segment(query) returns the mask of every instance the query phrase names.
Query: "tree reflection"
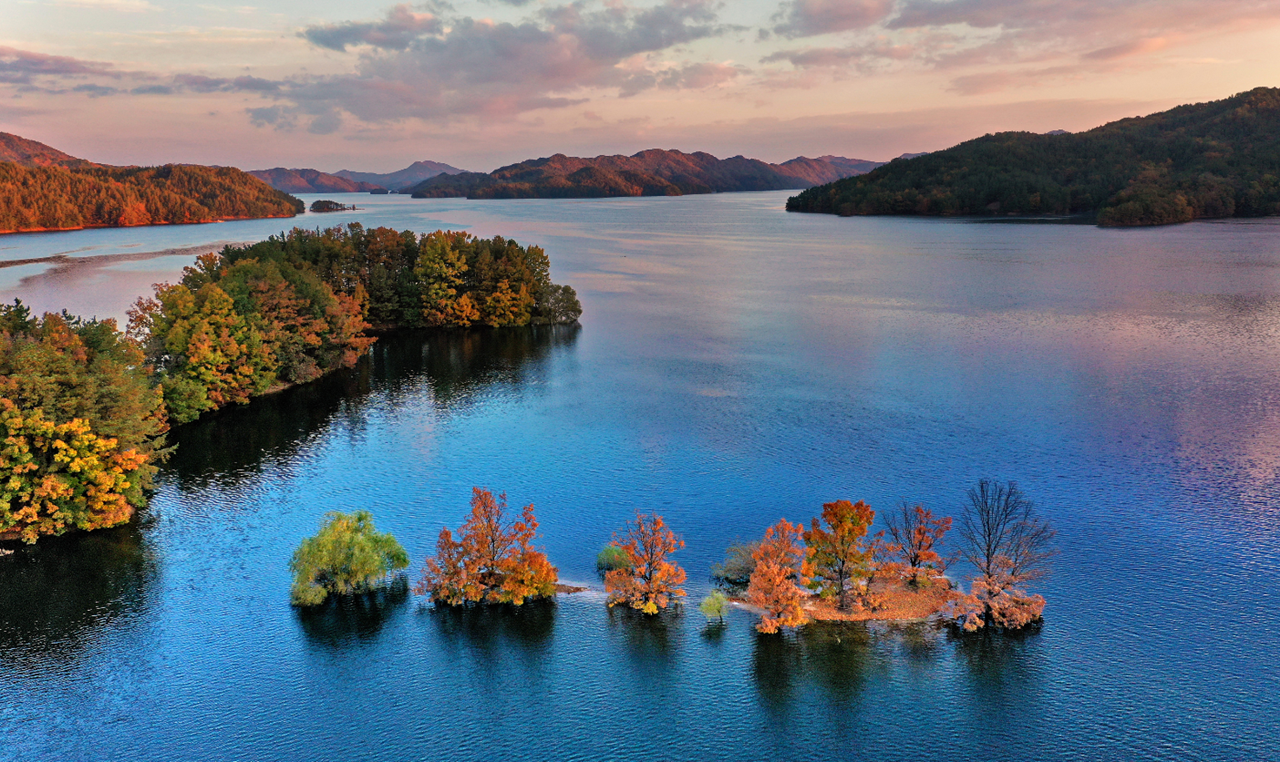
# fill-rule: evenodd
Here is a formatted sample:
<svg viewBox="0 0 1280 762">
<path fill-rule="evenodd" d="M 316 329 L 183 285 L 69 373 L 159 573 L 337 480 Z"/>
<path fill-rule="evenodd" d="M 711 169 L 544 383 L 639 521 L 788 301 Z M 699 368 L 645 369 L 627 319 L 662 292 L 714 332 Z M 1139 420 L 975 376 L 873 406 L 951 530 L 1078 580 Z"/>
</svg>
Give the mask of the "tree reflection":
<svg viewBox="0 0 1280 762">
<path fill-rule="evenodd" d="M 620 604 L 607 609 L 609 629 L 622 638 L 628 657 L 638 668 L 656 674 L 673 666 L 675 654 L 675 641 L 678 636 L 683 615 L 678 606 L 667 608 L 654 615 L 648 615 Z"/>
<path fill-rule="evenodd" d="M 122 527 L 41 539 L 38 545 L 19 547 L 14 554 L 0 559 L 0 664 L 31 662 L 65 663 L 75 660 L 111 631 L 140 620 L 148 604 L 149 591 L 156 578 L 155 564 L 143 539 L 138 521 Z"/>
<path fill-rule="evenodd" d="M 491 605 L 478 604 L 454 606 L 434 605 L 426 613 L 435 625 L 443 641 L 461 644 L 470 649 L 489 654 L 495 654 L 509 648 L 521 651 L 540 651 L 548 645 L 554 632 L 557 605 L 554 599 L 530 600 L 519 606 L 499 604 Z"/>
<path fill-rule="evenodd" d="M 813 685 L 821 688 L 827 699 L 841 705 L 853 704 L 873 677 L 885 673 L 888 659 L 883 652 L 881 638 L 897 636 L 875 634 L 863 623 L 813 622 L 793 632 L 776 635 L 755 634 L 753 661 L 753 675 L 756 686 L 768 707 L 774 711 L 785 712 L 804 686 Z"/>
<path fill-rule="evenodd" d="M 409 597 L 409 587 L 406 575 L 398 575 L 389 584 L 369 593 L 354 595 L 331 595 L 323 605 L 297 608 L 296 614 L 303 631 L 312 642 L 325 647 L 339 649 L 374 639 Z"/>
<path fill-rule="evenodd" d="M 481 388 L 498 383 L 521 384 L 554 349 L 575 344 L 581 327 L 575 326 L 537 326 L 492 330 L 409 332 L 383 337 L 354 368 L 336 372 L 313 382 L 255 399 L 248 405 L 230 407 L 173 430 L 169 439 L 177 446 L 164 471 L 177 477 L 180 486 L 227 480 L 239 481 L 268 459 L 285 460 L 313 435 L 327 428 L 334 420 L 345 420 L 353 433 L 364 428 L 364 410 L 374 392 L 395 406 L 406 398 L 420 393 L 422 383 L 428 384 L 436 404 L 447 407 L 467 404 Z"/>
</svg>

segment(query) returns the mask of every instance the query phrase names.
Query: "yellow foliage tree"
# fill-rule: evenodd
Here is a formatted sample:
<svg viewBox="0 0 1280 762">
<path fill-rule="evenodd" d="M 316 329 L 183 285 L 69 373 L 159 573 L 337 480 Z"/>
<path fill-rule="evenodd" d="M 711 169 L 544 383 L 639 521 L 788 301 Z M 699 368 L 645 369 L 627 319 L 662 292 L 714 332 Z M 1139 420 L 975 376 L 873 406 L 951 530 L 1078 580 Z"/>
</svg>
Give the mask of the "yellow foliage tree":
<svg viewBox="0 0 1280 762">
<path fill-rule="evenodd" d="M 31 544 L 41 535 L 58 535 L 72 528 L 87 530 L 118 525 L 129 520 L 133 513 L 133 501 L 141 501 L 137 474 L 148 458 L 134 448 L 122 449 L 116 439 L 95 435 L 87 422 L 79 418 L 60 424 L 47 420 L 40 410 L 22 411 L 12 401 L 0 398 L 0 473 L 8 477 L 0 485 L 0 537 L 13 536 Z"/>
</svg>

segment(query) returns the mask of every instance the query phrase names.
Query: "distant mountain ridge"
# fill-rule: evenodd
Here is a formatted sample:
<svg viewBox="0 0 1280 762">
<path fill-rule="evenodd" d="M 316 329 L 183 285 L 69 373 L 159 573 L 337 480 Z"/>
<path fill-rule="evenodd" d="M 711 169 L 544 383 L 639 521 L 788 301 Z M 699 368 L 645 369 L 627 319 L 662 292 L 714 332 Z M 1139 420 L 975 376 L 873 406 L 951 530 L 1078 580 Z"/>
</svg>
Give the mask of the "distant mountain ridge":
<svg viewBox="0 0 1280 762">
<path fill-rule="evenodd" d="M 303 211 L 302 202 L 235 168 L 171 164 L 158 167 L 118 167 L 94 163 L 68 155 L 39 142 L 6 133 L 0 134 L 0 233 L 211 222 L 220 220 L 291 217 Z"/>
<path fill-rule="evenodd" d="M 614 155 L 583 158 L 559 154 L 505 166 L 488 173 L 464 173 L 432 177 L 413 188 L 413 197 L 465 197 L 475 199 L 555 198 L 584 198 L 699 194 L 725 192 L 800 189 L 867 171 L 864 167 L 878 166 L 877 162 L 837 157 L 816 160 L 802 157 L 777 165 L 739 155 L 723 160 L 704 152 L 685 153 L 677 150 L 649 149 L 630 156 Z"/>
<path fill-rule="evenodd" d="M 1205 218 L 1254 217 L 1280 214 L 1280 88 L 1257 88 L 1223 100 L 1180 106 L 1163 112 L 1115 121 L 1085 132 L 1007 132 L 988 135 L 908 161 L 894 161 L 867 174 L 807 190 L 787 201 L 787 210 L 849 215 L 1094 215 L 1102 226 L 1135 226 L 1169 224 Z"/>
<path fill-rule="evenodd" d="M 366 182 L 361 182 L 311 169 L 289 169 L 277 167 L 272 169 L 248 171 L 249 174 L 267 183 L 275 189 L 289 193 L 329 193 L 368 192 L 376 190 L 382 190 L 384 186 Z"/>
<path fill-rule="evenodd" d="M 460 174 L 466 171 L 444 163 L 426 160 L 415 162 L 404 169 L 389 173 L 356 172 L 343 169 L 334 175 L 353 181 L 374 184 L 390 190 L 401 190 L 410 188 L 428 179 L 444 174 Z"/>
</svg>

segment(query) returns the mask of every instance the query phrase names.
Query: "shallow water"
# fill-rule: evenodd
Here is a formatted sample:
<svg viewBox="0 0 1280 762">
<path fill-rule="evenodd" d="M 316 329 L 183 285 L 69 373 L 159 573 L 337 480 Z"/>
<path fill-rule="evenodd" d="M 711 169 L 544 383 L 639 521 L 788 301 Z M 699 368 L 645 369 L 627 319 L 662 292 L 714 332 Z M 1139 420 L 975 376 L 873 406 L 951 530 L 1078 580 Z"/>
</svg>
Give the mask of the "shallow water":
<svg viewBox="0 0 1280 762">
<path fill-rule="evenodd" d="M 546 247 L 556 280 L 577 287 L 586 310 L 581 328 L 408 337 L 379 345 L 359 370 L 182 428 L 152 506 L 133 527 L 44 543 L 0 562 L 0 759 L 719 759 L 726 758 L 1275 759 L 1280 738 L 1280 636 L 1276 613 L 1280 550 L 1280 224 L 1270 220 L 1116 232 L 1078 225 L 1019 225 L 881 218 L 843 219 L 782 213 L 783 192 L 664 199 L 486 202 L 370 197 L 365 211 L 301 218 L 309 226 L 353 220 L 426 230 L 448 225 Z M 512 613 L 434 612 L 403 590 L 301 616 L 288 606 L 288 556 L 328 510 L 369 508 L 421 564 L 441 526 L 461 524 L 473 484 L 507 491 L 513 505 L 536 504 L 548 554 L 568 581 L 594 582 L 593 554 L 637 510 L 659 510 L 683 536 L 692 598 L 707 592 L 707 571 L 733 539 L 753 537 L 781 516 L 804 521 L 832 498 L 864 499 L 880 510 L 907 498 L 953 514 L 974 479 L 1016 478 L 1060 530 L 1061 560 L 1040 591 L 1050 600 L 1043 629 L 1020 637 L 956 639 L 924 627 L 815 626 L 783 638 L 757 637 L 744 611 L 711 628 L 694 608 L 650 622 L 606 609 L 595 591 Z M 174 278 L 187 255 L 77 269 L 53 282 L 40 264 L 0 296 L 56 300 L 73 310 L 120 316 L 145 283 Z M 7 260 L 84 249 L 78 256 L 167 249 L 262 237 L 281 221 L 0 237 Z"/>
</svg>

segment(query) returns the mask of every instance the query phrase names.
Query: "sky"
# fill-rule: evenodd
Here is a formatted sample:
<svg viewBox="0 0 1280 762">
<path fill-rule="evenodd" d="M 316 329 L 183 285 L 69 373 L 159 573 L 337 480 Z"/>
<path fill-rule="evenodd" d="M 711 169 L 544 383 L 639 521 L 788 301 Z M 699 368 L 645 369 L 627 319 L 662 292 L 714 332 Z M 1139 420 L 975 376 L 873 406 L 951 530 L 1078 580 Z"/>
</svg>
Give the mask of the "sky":
<svg viewBox="0 0 1280 762">
<path fill-rule="evenodd" d="M 881 161 L 906 152 L 938 150 L 989 132 L 1078 130 L 1187 103 L 1219 99 L 1259 86 L 1280 86 L 1280 0 L 497 0 L 454 0 L 418 4 L 283 0 L 261 5 L 167 0 L 0 0 L 0 130 L 43 142 L 79 157 L 111 164 L 205 163 L 257 169 L 279 166 L 390 172 L 426 158 L 477 171 L 554 153 L 587 156 L 666 148 L 777 160 L 829 154 Z"/>
</svg>

